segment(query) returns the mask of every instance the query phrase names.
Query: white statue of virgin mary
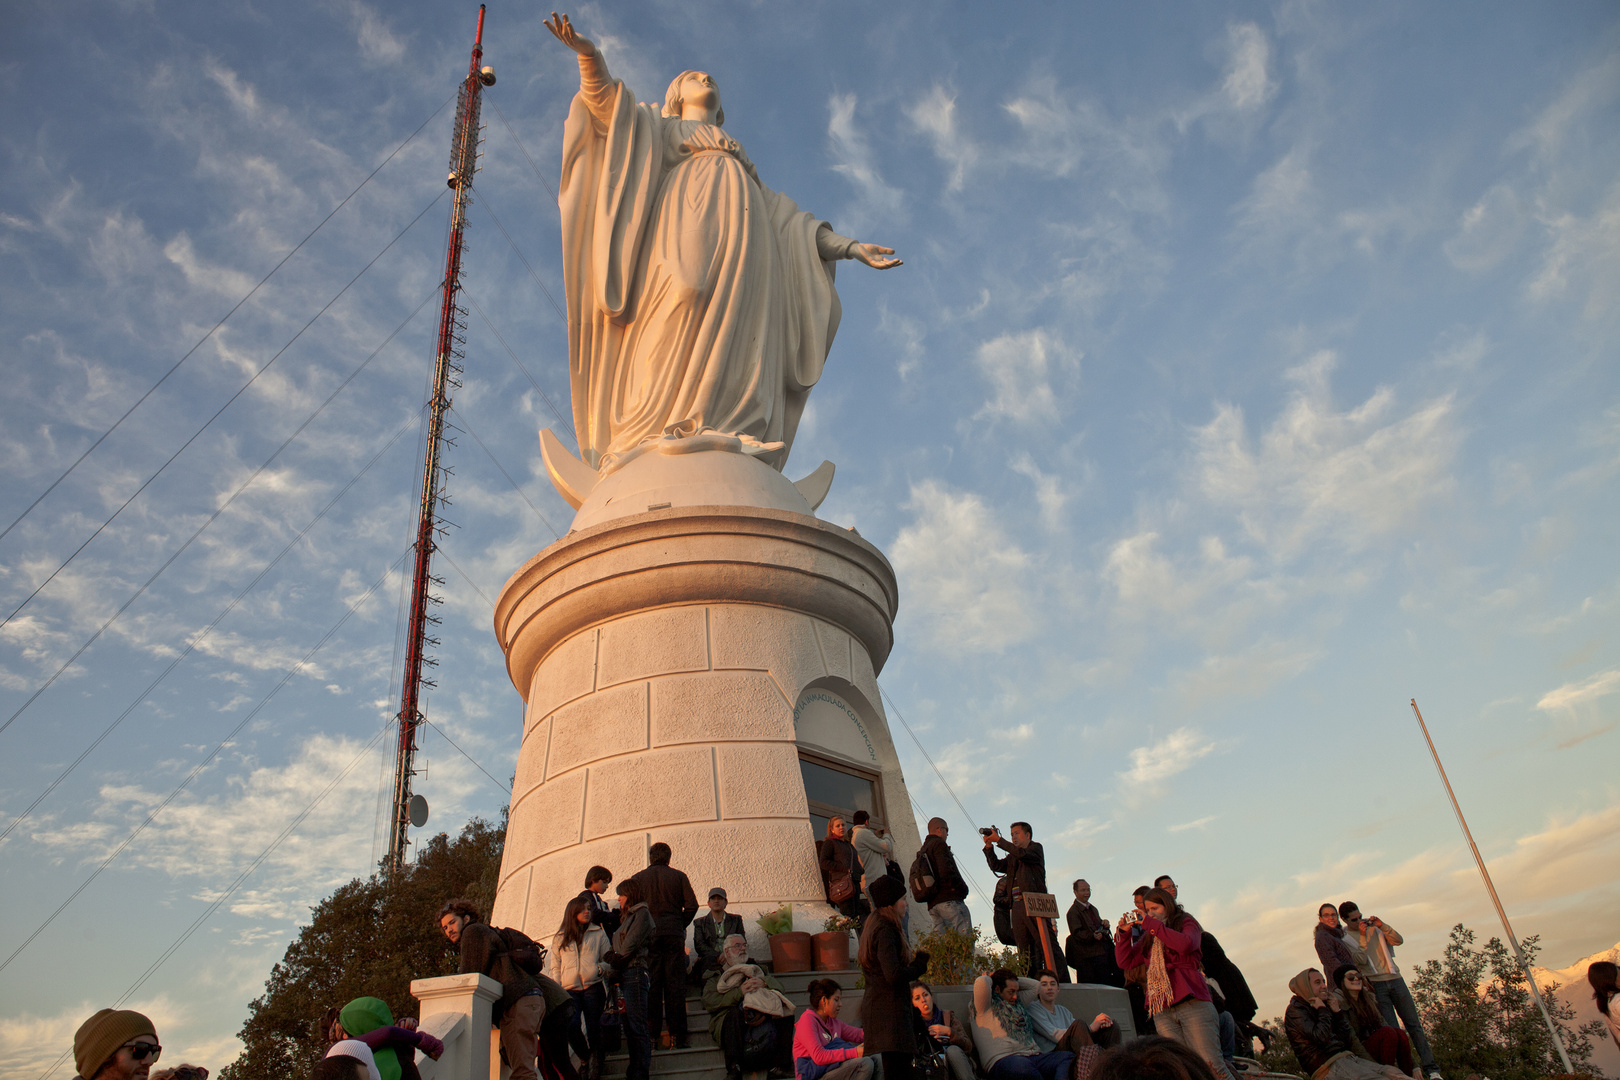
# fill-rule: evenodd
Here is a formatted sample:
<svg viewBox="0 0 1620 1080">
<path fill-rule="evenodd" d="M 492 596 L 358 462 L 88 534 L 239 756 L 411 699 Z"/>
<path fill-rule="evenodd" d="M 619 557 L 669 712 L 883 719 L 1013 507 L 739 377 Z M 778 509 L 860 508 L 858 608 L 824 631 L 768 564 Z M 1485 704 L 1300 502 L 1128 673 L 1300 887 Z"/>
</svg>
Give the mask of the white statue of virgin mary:
<svg viewBox="0 0 1620 1080">
<path fill-rule="evenodd" d="M 808 395 L 821 372 L 841 317 L 833 263 L 851 257 L 881 270 L 900 265 L 890 249 L 845 238 L 762 182 L 742 146 L 726 134 L 717 83 L 705 72 L 685 71 L 670 84 L 662 106 L 637 104 L 630 89 L 610 75 L 597 46 L 575 32 L 566 16 L 553 15 L 547 27 L 579 57 L 580 87 L 566 122 L 560 197 L 574 423 L 583 463 L 605 476 L 661 440 L 692 439 L 743 451 L 780 471 L 785 461 Z"/>
</svg>

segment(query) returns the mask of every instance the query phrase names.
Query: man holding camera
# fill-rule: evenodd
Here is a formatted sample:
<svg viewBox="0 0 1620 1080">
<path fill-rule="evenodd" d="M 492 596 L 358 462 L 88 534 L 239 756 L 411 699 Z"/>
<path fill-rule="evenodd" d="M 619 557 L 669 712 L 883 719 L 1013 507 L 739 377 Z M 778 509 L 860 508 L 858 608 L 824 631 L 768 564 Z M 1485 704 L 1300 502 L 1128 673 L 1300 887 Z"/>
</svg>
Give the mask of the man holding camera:
<svg viewBox="0 0 1620 1080">
<path fill-rule="evenodd" d="M 1026 822 L 1015 822 L 1010 826 L 1011 842 L 1002 837 L 997 828 L 982 829 L 984 855 L 989 866 L 996 874 L 1008 877 L 1012 884 L 1010 919 L 1015 943 L 1028 966 L 1027 970 L 1039 970 L 1048 966 L 1046 956 L 1049 949 L 1051 959 L 1050 966 L 1062 983 L 1069 981 L 1061 949 L 1054 933 L 1043 920 L 1031 917 L 1026 911 L 1023 893 L 1047 893 L 1043 846 L 1032 839 L 1032 827 Z M 1006 854 L 998 859 L 993 847 L 1000 847 Z M 1048 944 L 1043 950 L 1043 934 Z"/>
</svg>

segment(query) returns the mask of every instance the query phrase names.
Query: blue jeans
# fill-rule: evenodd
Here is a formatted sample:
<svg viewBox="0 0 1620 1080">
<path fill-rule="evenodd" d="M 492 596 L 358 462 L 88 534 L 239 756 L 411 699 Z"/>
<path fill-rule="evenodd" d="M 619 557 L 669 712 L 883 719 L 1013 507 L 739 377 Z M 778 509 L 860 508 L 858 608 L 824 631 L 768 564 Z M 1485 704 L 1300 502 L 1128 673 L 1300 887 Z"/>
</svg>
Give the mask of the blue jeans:
<svg viewBox="0 0 1620 1080">
<path fill-rule="evenodd" d="M 1182 1044 L 1202 1058 L 1218 1080 L 1233 1080 L 1221 1051 L 1217 1013 L 1211 1003 L 1190 996 L 1154 1015 L 1153 1020 L 1157 1034 Z"/>
<path fill-rule="evenodd" d="M 652 1055 L 652 1044 L 648 1016 L 648 999 L 651 976 L 645 967 L 630 967 L 625 969 L 621 982 L 621 991 L 626 1005 L 624 1034 L 628 1061 L 625 1080 L 648 1080 Z"/>
<path fill-rule="evenodd" d="M 933 921 L 933 929 L 937 931 L 948 928 L 962 933 L 973 934 L 970 915 L 967 906 L 962 901 L 944 901 L 928 906 L 927 910 Z"/>
<path fill-rule="evenodd" d="M 582 1062 L 589 1060 L 593 1054 L 600 1052 L 600 1022 L 605 1004 L 605 986 L 598 981 L 581 990 L 568 990 L 576 1006 L 575 1016 L 569 1039 L 575 1053 Z"/>
<path fill-rule="evenodd" d="M 1234 1017 L 1228 1012 L 1218 1012 L 1218 1022 L 1221 1052 L 1224 1060 L 1230 1063 L 1236 1055 L 1236 1026 Z"/>
<path fill-rule="evenodd" d="M 1397 1027 L 1397 1019 L 1408 1035 L 1425 1073 L 1436 1068 L 1434 1057 L 1416 1008 L 1415 1003 L 1403 978 L 1398 976 L 1392 979 L 1370 979 L 1380 1010 L 1389 1026 Z"/>
<path fill-rule="evenodd" d="M 989 1071 L 990 1080 L 1067 1080 L 1073 1070 L 1074 1054 L 1066 1050 L 1033 1055 L 1010 1054 L 999 1059 Z"/>
</svg>

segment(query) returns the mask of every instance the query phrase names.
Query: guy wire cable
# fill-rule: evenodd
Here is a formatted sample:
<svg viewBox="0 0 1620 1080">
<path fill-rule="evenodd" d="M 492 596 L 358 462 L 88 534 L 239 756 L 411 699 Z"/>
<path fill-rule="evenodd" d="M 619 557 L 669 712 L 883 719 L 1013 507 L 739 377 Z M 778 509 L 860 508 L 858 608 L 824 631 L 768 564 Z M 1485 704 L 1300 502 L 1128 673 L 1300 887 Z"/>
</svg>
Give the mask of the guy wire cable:
<svg viewBox="0 0 1620 1080">
<path fill-rule="evenodd" d="M 281 551 L 219 614 L 200 634 L 194 636 L 185 648 L 153 682 L 125 708 L 103 732 L 84 749 L 75 760 L 46 787 L 0 834 L 0 842 L 4 841 L 71 772 L 112 733 L 201 642 L 271 571 L 290 552 L 411 426 L 419 423 L 421 412 L 411 417 L 372 458 Z"/>
<path fill-rule="evenodd" d="M 455 95 L 446 98 L 422 124 L 398 146 L 312 230 L 246 294 L 109 428 L 104 432 L 8 526 L 0 534 L 0 541 L 63 481 L 199 348 L 210 339 L 237 310 L 242 306 L 311 239 L 363 188 L 438 115 Z"/>
<path fill-rule="evenodd" d="M 505 468 L 495 457 L 461 412 L 453 405 L 449 408 L 461 422 L 465 431 L 472 436 L 491 461 L 537 517 L 556 538 L 560 539 L 561 534 L 534 504 Z"/>
<path fill-rule="evenodd" d="M 274 851 L 319 805 L 335 788 L 370 752 L 373 746 L 394 727 L 395 720 L 391 717 L 361 749 L 360 753 L 345 766 L 312 801 L 231 884 L 146 970 L 114 1004 L 114 1008 L 120 1007 L 131 998 L 182 945 L 225 903 Z M 38 1080 L 47 1080 L 73 1052 L 70 1046 Z"/>
<path fill-rule="evenodd" d="M 525 376 L 559 424 L 567 429 L 569 435 L 577 440 L 577 436 L 571 418 L 560 411 L 547 392 L 542 388 L 516 354 L 506 339 L 496 327 L 464 285 L 461 293 L 472 305 L 488 328 L 500 342 L 513 362 Z"/>
<path fill-rule="evenodd" d="M 544 294 L 566 327 L 567 317 L 549 289 L 540 279 L 490 204 L 488 197 L 480 190 L 475 188 L 481 201 L 477 203 L 490 217 L 525 266 L 531 278 Z"/>
<path fill-rule="evenodd" d="M 493 782 L 506 795 L 511 796 L 511 788 L 493 775 L 454 741 L 448 735 L 441 727 L 432 721 L 425 718 L 423 722 L 432 728 L 468 761 Z"/>
<path fill-rule="evenodd" d="M 970 825 L 976 829 L 977 824 L 956 795 L 954 791 L 903 716 L 893 698 L 879 685 L 880 696 L 886 701 L 932 769 L 934 773 L 963 814 L 968 818 Z"/>
<path fill-rule="evenodd" d="M 445 195 L 441 190 L 430 203 L 408 224 L 369 262 L 234 394 L 132 494 L 60 565 L 0 623 L 0 629 L 6 625 L 64 569 L 198 438 L 250 387 L 339 299 Z"/>
<path fill-rule="evenodd" d="M 313 658 L 342 627 L 355 612 L 361 608 L 403 562 L 410 552 L 408 548 L 355 603 L 348 605 L 343 615 L 300 660 L 285 672 L 282 679 L 259 702 L 216 746 L 147 816 L 100 864 L 0 965 L 1 972 L 14 960 L 138 837 L 225 748 Z"/>
<path fill-rule="evenodd" d="M 0 727 L 1 734 L 52 685 L 187 549 L 271 464 L 405 327 L 439 291 L 440 286 L 435 288 L 328 397 L 220 507 L 165 561 L 83 645 L 3 723 Z"/>
<path fill-rule="evenodd" d="M 546 180 L 530 154 L 494 100 L 490 98 L 489 103 L 524 157 L 530 166 L 536 177 L 545 189 L 555 200 L 558 196 L 556 191 L 550 183 Z"/>
</svg>

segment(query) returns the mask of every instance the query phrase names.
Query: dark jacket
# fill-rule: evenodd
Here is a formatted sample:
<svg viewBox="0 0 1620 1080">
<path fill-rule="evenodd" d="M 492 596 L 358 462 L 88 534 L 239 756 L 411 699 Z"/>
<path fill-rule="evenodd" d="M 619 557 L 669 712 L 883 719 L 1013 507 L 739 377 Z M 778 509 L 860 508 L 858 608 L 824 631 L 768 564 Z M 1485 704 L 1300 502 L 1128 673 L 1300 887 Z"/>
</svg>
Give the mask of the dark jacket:
<svg viewBox="0 0 1620 1080">
<path fill-rule="evenodd" d="M 949 1045 L 955 1045 L 969 1056 L 969 1060 L 975 1060 L 976 1049 L 972 1038 L 956 1012 L 943 1010 L 936 1004 L 930 1017 L 925 1018 L 914 1007 L 912 1012 L 920 1054 L 929 1055 L 943 1051 Z M 928 1030 L 931 1025 L 947 1026 L 951 1033 L 949 1039 L 939 1040 Z"/>
<path fill-rule="evenodd" d="M 847 872 L 851 874 L 853 883 L 858 892 L 860 885 L 861 868 L 854 847 L 846 840 L 828 837 L 818 842 L 819 863 L 824 890 L 830 901 L 830 879 L 835 875 Z"/>
<path fill-rule="evenodd" d="M 984 848 L 984 855 L 993 872 L 1011 877 L 1015 887 L 1024 892 L 1047 893 L 1045 873 L 1044 850 L 1040 843 L 1032 841 L 1024 848 L 1013 847 L 998 859 L 995 846 Z"/>
<path fill-rule="evenodd" d="M 632 879 L 640 883 L 653 919 L 655 938 L 666 940 L 674 938 L 684 939 L 686 929 L 700 907 L 689 879 L 685 873 L 665 865 L 652 865 L 637 873 Z"/>
<path fill-rule="evenodd" d="M 1323 972 L 1330 986 L 1334 983 L 1334 973 L 1339 967 L 1354 965 L 1354 960 L 1343 938 L 1342 929 L 1336 932 L 1318 921 L 1315 931 L 1314 942 L 1316 951 L 1323 965 Z"/>
<path fill-rule="evenodd" d="M 1113 955 L 1113 947 L 1109 926 L 1094 906 L 1076 899 L 1067 910 L 1066 917 L 1069 935 L 1065 951 L 1066 957 L 1071 966 L 1076 966 L 1076 960 L 1089 959 Z M 1099 930 L 1103 933 L 1100 939 L 1094 935 Z"/>
<path fill-rule="evenodd" d="M 933 895 L 928 902 L 929 906 L 946 902 L 965 900 L 969 891 L 951 850 L 944 838 L 930 833 L 924 841 L 921 849 L 931 865 L 936 882 L 936 887 Z"/>
<path fill-rule="evenodd" d="M 576 897 L 590 903 L 592 924 L 600 927 L 610 940 L 619 928 L 621 917 L 619 912 L 610 907 L 601 895 L 589 889 L 585 889 Z"/>
<path fill-rule="evenodd" d="M 915 1054 L 920 1050 L 912 1017 L 917 1013 L 911 1002 L 910 983 L 926 973 L 929 957 L 926 951 L 918 951 L 909 964 L 905 961 L 901 931 L 891 920 L 874 914 L 868 921 L 866 933 L 872 935 L 869 961 L 860 963 L 866 982 L 860 1006 L 861 1026 L 865 1034 L 864 1047 L 868 1055 L 889 1052 Z"/>
<path fill-rule="evenodd" d="M 505 942 L 498 931 L 483 923 L 470 923 L 462 928 L 459 944 L 461 956 L 457 974 L 479 973 L 490 976 L 502 984 L 502 995 L 492 1006 L 492 1022 L 498 1025 L 505 1013 L 521 996 L 541 990 L 540 983 L 512 961 Z"/>
<path fill-rule="evenodd" d="M 649 947 L 653 937 L 653 920 L 647 904 L 644 902 L 636 905 L 623 914 L 620 928 L 613 938 L 613 952 L 629 967 L 648 968 Z"/>
<path fill-rule="evenodd" d="M 1214 979 L 1219 985 L 1229 1011 L 1238 1022 L 1252 1022 L 1258 1011 L 1258 1005 L 1242 973 L 1229 958 L 1215 936 L 1207 931 L 1203 931 L 1200 945 L 1203 969 L 1207 977 Z"/>
<path fill-rule="evenodd" d="M 1295 994 L 1288 1004 L 1284 1019 L 1284 1031 L 1296 1058 L 1305 1074 L 1313 1074 L 1340 1053 L 1352 1051 L 1352 1033 L 1344 1011 L 1335 1012 L 1326 1007 L 1316 1008 Z"/>
<path fill-rule="evenodd" d="M 722 925 L 717 926 L 711 915 L 706 913 L 693 921 L 693 952 L 703 960 L 702 971 L 719 956 L 726 938 L 733 935 L 746 935 L 741 916 L 727 912 L 724 916 Z"/>
</svg>

